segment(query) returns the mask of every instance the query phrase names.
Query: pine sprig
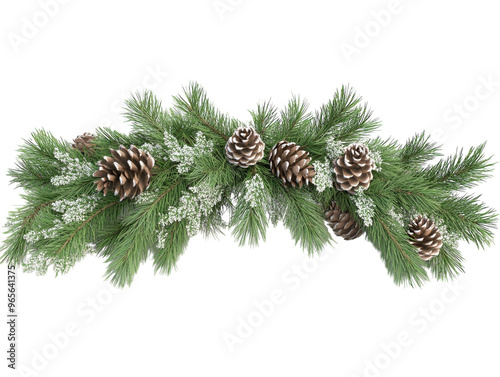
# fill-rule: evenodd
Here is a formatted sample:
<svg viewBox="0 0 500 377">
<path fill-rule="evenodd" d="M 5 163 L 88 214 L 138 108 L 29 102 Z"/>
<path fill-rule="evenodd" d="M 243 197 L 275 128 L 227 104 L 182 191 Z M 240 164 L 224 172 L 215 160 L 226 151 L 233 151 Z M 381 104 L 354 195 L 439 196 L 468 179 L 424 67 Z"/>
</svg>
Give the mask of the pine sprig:
<svg viewBox="0 0 500 377">
<path fill-rule="evenodd" d="M 198 83 L 192 83 L 189 87 L 184 90 L 184 97 L 179 96 L 173 97 L 178 109 L 195 120 L 200 130 L 207 132 L 207 131 L 217 138 L 221 138 L 226 141 L 238 124 L 238 122 L 221 113 L 210 102 L 203 88 Z"/>
<path fill-rule="evenodd" d="M 121 286 L 130 285 L 137 271 L 140 264 L 145 261 L 150 251 L 156 248 L 157 236 L 159 230 L 160 214 L 166 212 L 169 206 L 174 205 L 179 199 L 186 185 L 180 180 L 178 180 L 165 189 L 153 202 L 139 205 L 128 216 L 123 219 L 121 228 L 114 241 L 113 248 L 106 252 L 108 265 L 107 275 L 111 281 Z M 160 270 L 166 267 L 160 264 L 155 267 Z M 158 262 L 163 258 L 157 257 Z M 161 254 L 162 250 L 157 252 Z"/>
<path fill-rule="evenodd" d="M 362 98 L 357 96 L 352 88 L 343 86 L 326 105 L 322 106 L 321 110 L 317 113 L 315 121 L 317 133 L 320 135 L 332 135 L 335 139 L 347 142 L 351 142 L 355 140 L 361 140 L 377 129 L 380 125 L 378 119 L 372 119 L 372 112 L 368 109 L 366 105 L 360 105 Z"/>
<path fill-rule="evenodd" d="M 288 203 L 283 220 L 284 226 L 289 229 L 292 239 L 311 255 L 320 251 L 326 246 L 332 243 L 331 236 L 324 222 L 324 214 L 320 206 L 311 199 L 309 195 L 304 191 L 296 190 L 282 190 L 282 194 Z"/>
<path fill-rule="evenodd" d="M 154 261 L 155 271 L 160 273 L 169 274 L 176 265 L 178 260 L 188 245 L 189 238 L 186 225 L 186 220 L 182 220 L 184 221 L 172 223 L 166 230 L 166 239 L 163 247 L 155 250 L 153 257 Z"/>
<path fill-rule="evenodd" d="M 257 109 L 254 111 L 250 111 L 253 120 L 253 124 L 255 129 L 261 136 L 265 143 L 268 139 L 268 134 L 267 130 L 269 129 L 273 130 L 278 126 L 280 119 L 279 120 L 278 109 L 268 101 L 257 105 Z"/>
<path fill-rule="evenodd" d="M 451 191 L 462 190 L 473 187 L 484 181 L 491 176 L 492 169 L 494 165 L 490 157 L 485 157 L 484 152 L 486 142 L 476 147 L 471 147 L 465 156 L 463 149 L 458 150 L 455 154 L 439 161 L 440 162 L 424 170 L 426 179 L 435 184 L 446 188 Z"/>
<path fill-rule="evenodd" d="M 150 140 L 161 140 L 165 131 L 165 119 L 167 116 L 164 111 L 161 103 L 152 92 L 147 91 L 143 94 L 137 93 L 129 100 L 125 101 L 126 106 L 124 116 L 132 124 L 133 132 L 138 134 Z"/>
<path fill-rule="evenodd" d="M 460 235 L 462 239 L 468 242 L 473 243 L 478 247 L 483 248 L 492 244 L 494 238 L 493 229 L 495 229 L 498 216 L 496 212 L 492 209 L 487 207 L 484 203 L 480 201 L 480 196 L 468 195 L 464 195 L 458 196 L 454 195 L 443 200 L 438 214 L 443 220 L 449 231 Z"/>
<path fill-rule="evenodd" d="M 309 104 L 298 96 L 294 96 L 289 102 L 286 108 L 281 113 L 281 124 L 277 129 L 280 131 L 274 136 L 277 141 L 284 140 L 296 140 L 299 144 L 303 144 L 300 138 L 303 134 L 303 130 L 308 128 L 313 116 L 308 111 Z"/>
<path fill-rule="evenodd" d="M 18 149 L 19 158 L 15 169 L 10 169 L 8 174 L 11 178 L 11 182 L 25 189 L 35 189 L 41 186 L 50 184 L 51 178 L 57 175 L 58 169 L 57 165 L 58 161 L 54 154 L 56 150 L 67 152 L 74 158 L 83 159 L 80 154 L 71 150 L 68 143 L 62 140 L 58 140 L 45 130 L 36 130 L 31 135 L 31 139 L 25 140 L 25 144 Z"/>
<path fill-rule="evenodd" d="M 367 233 L 367 237 L 381 253 L 381 257 L 385 263 L 387 270 L 393 277 L 396 284 L 400 285 L 421 286 L 428 278 L 423 262 L 408 242 L 408 237 L 402 227 L 396 223 L 386 214 L 379 213 L 375 222 L 371 227 L 366 229 Z"/>
<path fill-rule="evenodd" d="M 445 242 L 441 248 L 439 255 L 429 261 L 429 266 L 428 266 L 432 273 L 438 280 L 447 281 L 456 277 L 465 271 L 463 265 L 464 259 L 457 248 Z"/>
<path fill-rule="evenodd" d="M 430 136 L 424 132 L 415 135 L 409 139 L 401 149 L 399 156 L 403 165 L 412 169 L 422 167 L 423 164 L 433 160 L 435 158 L 441 156 L 438 145 L 430 140 Z"/>
</svg>

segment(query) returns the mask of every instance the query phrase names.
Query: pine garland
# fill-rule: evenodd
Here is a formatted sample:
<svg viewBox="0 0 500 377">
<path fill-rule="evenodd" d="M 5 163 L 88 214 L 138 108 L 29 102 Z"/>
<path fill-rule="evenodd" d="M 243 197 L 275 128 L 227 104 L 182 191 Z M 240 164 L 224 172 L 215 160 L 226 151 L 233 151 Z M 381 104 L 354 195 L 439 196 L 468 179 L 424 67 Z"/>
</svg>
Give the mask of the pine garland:
<svg viewBox="0 0 500 377">
<path fill-rule="evenodd" d="M 141 263 L 152 255 L 156 271 L 169 273 L 187 247 L 189 238 L 197 234 L 216 235 L 229 228 L 240 245 L 256 245 L 265 238 L 268 225 L 282 222 L 296 242 L 310 254 L 319 252 L 334 241 L 325 221 L 325 212 L 334 201 L 338 207 L 352 216 L 375 247 L 397 284 L 420 285 L 428 279 L 428 271 L 439 280 L 451 279 L 463 271 L 463 259 L 457 247 L 461 239 L 483 248 L 492 245 L 497 214 L 476 196 L 463 192 L 488 179 L 494 164 L 484 153 L 485 144 L 433 162 L 440 154 L 439 149 L 424 132 L 403 143 L 369 137 L 380 125 L 350 87 L 343 87 L 316 113 L 309 112 L 307 103 L 296 97 L 280 112 L 268 101 L 250 112 L 253 120 L 249 126 L 218 111 L 198 84 L 193 83 L 179 96 L 174 98 L 174 107 L 166 110 L 152 93 L 137 94 L 127 101 L 125 116 L 133 128 L 129 135 L 102 127 L 79 143 L 58 140 L 47 131 L 38 130 L 20 147 L 17 166 L 9 171 L 12 182 L 24 189 L 25 205 L 10 213 L 1 262 L 24 266 L 25 270 L 43 274 L 51 265 L 57 273 L 65 273 L 89 252 L 106 258 L 108 264 L 107 277 L 118 286 L 130 284 Z M 133 146 L 154 157 L 155 163 L 148 188 L 136 197 L 123 199 L 96 191 L 94 172 L 99 168 L 97 163 L 121 146 Z M 370 181 L 351 193 L 335 188 L 335 161 L 347 151 L 353 143 L 362 144 L 371 165 Z M 267 157 L 274 146 L 285 139 L 308 153 L 312 166 L 294 165 L 292 160 L 284 165 L 290 174 L 299 174 L 303 168 L 313 183 L 295 187 L 286 186 L 270 169 Z M 226 160 L 225 147 L 239 126 L 252 127 L 265 145 L 265 158 L 244 169 Z M 426 262 L 420 257 L 408 234 L 408 224 L 418 215 L 431 219 L 442 236 L 442 245 L 438 255 Z M 356 165 L 343 177 L 355 181 Z M 274 163 L 283 164 L 287 152 Z"/>
</svg>

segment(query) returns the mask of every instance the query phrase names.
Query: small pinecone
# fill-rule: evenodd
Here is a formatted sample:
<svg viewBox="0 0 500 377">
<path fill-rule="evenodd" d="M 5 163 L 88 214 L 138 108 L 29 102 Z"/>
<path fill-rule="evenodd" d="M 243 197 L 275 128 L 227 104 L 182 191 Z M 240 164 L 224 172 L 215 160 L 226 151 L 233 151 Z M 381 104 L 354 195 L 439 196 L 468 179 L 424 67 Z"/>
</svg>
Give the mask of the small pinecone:
<svg viewBox="0 0 500 377">
<path fill-rule="evenodd" d="M 374 165 L 369 155 L 369 149 L 365 146 L 361 144 L 352 144 L 345 148 L 345 153 L 334 162 L 334 168 L 336 176 L 334 182 L 337 189 L 341 191 L 346 191 L 351 194 L 355 194 L 358 187 L 368 188 L 373 177 L 372 172 Z"/>
<path fill-rule="evenodd" d="M 125 198 L 133 198 L 137 195 L 143 192 L 149 187 L 151 175 L 151 171 L 155 163 L 154 157 L 132 145 L 129 150 L 122 145 L 118 150 L 110 149 L 111 153 L 114 157 L 105 156 L 103 160 L 99 162 L 100 168 L 93 175 L 101 179 L 95 182 L 98 191 L 104 190 L 104 196 L 109 191 L 113 191 L 115 196 L 120 195 L 120 202 Z"/>
<path fill-rule="evenodd" d="M 254 129 L 253 127 L 238 127 L 228 141 L 225 148 L 227 158 L 231 164 L 246 168 L 252 165 L 254 165 L 263 158 L 265 145 L 260 136 Z"/>
<path fill-rule="evenodd" d="M 442 235 L 433 221 L 425 217 L 419 215 L 410 223 L 408 233 L 411 238 L 410 243 L 417 247 L 420 257 L 425 261 L 429 260 L 433 257 L 439 254 L 442 243 Z"/>
<path fill-rule="evenodd" d="M 88 153 L 92 153 L 94 152 L 93 148 L 95 147 L 95 144 L 93 144 L 93 140 L 94 140 L 96 136 L 90 133 L 86 132 L 83 134 L 76 137 L 73 142 L 72 147 L 79 150 L 83 153 L 88 152 Z"/>
<path fill-rule="evenodd" d="M 302 187 L 303 182 L 307 185 L 312 182 L 313 178 L 316 173 L 314 167 L 310 163 L 311 159 L 308 152 L 298 145 L 292 142 L 280 141 L 274 146 L 269 155 L 269 162 L 271 171 L 279 178 L 280 178 L 286 187 Z"/>
<path fill-rule="evenodd" d="M 361 228 L 350 213 L 342 210 L 335 202 L 332 202 L 331 206 L 325 213 L 328 224 L 333 230 L 336 235 L 342 237 L 346 240 L 353 240 L 361 236 L 363 232 Z"/>
</svg>

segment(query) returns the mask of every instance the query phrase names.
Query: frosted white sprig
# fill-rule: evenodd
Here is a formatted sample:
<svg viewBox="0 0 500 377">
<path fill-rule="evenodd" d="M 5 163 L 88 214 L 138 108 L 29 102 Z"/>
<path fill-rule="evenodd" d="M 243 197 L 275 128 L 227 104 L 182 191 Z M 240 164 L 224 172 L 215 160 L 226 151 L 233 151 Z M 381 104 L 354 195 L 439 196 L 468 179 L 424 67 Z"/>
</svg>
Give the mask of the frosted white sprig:
<svg viewBox="0 0 500 377">
<path fill-rule="evenodd" d="M 331 164 L 325 158 L 324 162 L 315 162 L 314 166 L 316 173 L 314 177 L 314 183 L 318 192 L 323 192 L 326 188 L 333 187 L 333 175 L 334 171 Z"/>
<path fill-rule="evenodd" d="M 87 243 L 81 249 L 79 253 L 64 256 L 50 257 L 47 253 L 31 250 L 25 260 L 22 264 L 24 272 L 31 273 L 35 273 L 40 276 L 46 274 L 51 265 L 56 274 L 62 274 L 66 273 L 80 260 L 85 256 L 96 251 L 96 245 L 93 243 Z"/>
<path fill-rule="evenodd" d="M 374 166 L 373 170 L 376 171 L 381 171 L 382 169 L 382 159 L 381 155 L 378 151 L 374 151 L 370 150 L 369 152 L 369 156 Z"/>
<path fill-rule="evenodd" d="M 146 191 L 138 195 L 134 200 L 137 204 L 148 204 L 153 202 L 158 198 L 160 194 L 159 195 L 160 190 L 158 189 L 154 189 L 156 190 Z"/>
<path fill-rule="evenodd" d="M 329 160 L 332 161 L 337 159 L 344 153 L 345 149 L 345 144 L 341 141 L 335 139 L 335 137 L 330 137 L 332 138 L 329 138 L 326 144 L 326 153 Z"/>
<path fill-rule="evenodd" d="M 271 198 L 267 203 L 267 211 L 269 218 L 270 221 L 273 226 L 276 227 L 283 216 L 283 209 L 281 205 L 278 201 Z"/>
<path fill-rule="evenodd" d="M 435 223 L 438 228 L 440 233 L 441 233 L 443 239 L 443 243 L 448 245 L 453 248 L 457 248 L 459 244 L 459 241 L 460 237 L 458 234 L 450 232 L 447 228 L 443 219 L 437 218 L 436 220 L 435 218 Z"/>
<path fill-rule="evenodd" d="M 161 159 L 166 160 L 168 159 L 167 154 L 167 152 L 163 146 L 159 144 L 144 143 L 138 148 L 148 153 L 152 156 L 154 156 L 156 160 Z"/>
<path fill-rule="evenodd" d="M 51 263 L 50 259 L 49 259 L 42 253 L 32 253 L 27 256 L 26 260 L 22 263 L 23 271 L 27 273 L 36 273 L 36 275 L 41 276 L 46 274 Z"/>
<path fill-rule="evenodd" d="M 44 229 L 41 227 L 39 227 L 39 230 L 33 230 L 25 234 L 23 238 L 28 244 L 32 245 L 42 239 L 49 239 L 57 237 L 58 230 L 64 228 L 64 223 L 58 219 L 53 220 L 53 227 Z"/>
<path fill-rule="evenodd" d="M 97 195 L 83 195 L 83 196 L 74 200 L 67 200 L 65 199 L 57 201 L 52 204 L 52 208 L 57 212 L 62 213 L 62 219 L 65 224 L 69 224 L 73 222 L 81 222 L 85 220 L 90 212 L 96 208 L 101 197 Z"/>
<path fill-rule="evenodd" d="M 95 253 L 96 249 L 96 244 L 92 243 L 87 243 L 81 250 L 80 248 L 80 253 L 76 254 L 72 254 L 68 256 L 55 258 L 52 260 L 53 270 L 58 274 L 64 274 L 68 272 L 78 261 L 82 259 L 88 254 Z"/>
<path fill-rule="evenodd" d="M 357 208 L 357 213 L 363 220 L 365 226 L 371 226 L 373 223 L 373 218 L 375 214 L 375 204 L 373 200 L 365 195 L 364 188 L 360 187 L 356 192 L 356 195 L 351 196 L 351 198 L 354 202 Z"/>
<path fill-rule="evenodd" d="M 71 157 L 68 152 L 61 152 L 57 147 L 54 151 L 54 156 L 59 162 L 63 164 L 62 168 L 61 175 L 55 176 L 51 178 L 51 183 L 56 186 L 66 185 L 80 178 L 90 176 L 94 173 L 95 169 L 94 164 L 86 161 L 82 161 L 77 158 Z"/>
<path fill-rule="evenodd" d="M 244 184 L 244 198 L 250 206 L 250 207 L 254 208 L 260 205 L 264 202 L 266 195 L 264 188 L 264 182 L 259 174 L 255 174 L 251 179 L 247 179 Z"/>
<path fill-rule="evenodd" d="M 190 192 L 184 192 L 179 202 L 181 203 L 176 207 L 170 206 L 166 214 L 160 218 L 160 225 L 164 228 L 173 223 L 182 221 L 183 219 L 187 219 L 187 230 L 189 236 L 193 236 L 198 233 L 201 228 L 201 217 L 209 215 L 213 209 L 220 201 L 222 197 L 222 191 L 219 187 L 213 188 L 204 182 L 196 186 L 188 188 Z M 162 232 L 160 231 L 158 243 L 159 248 L 163 241 L 160 237 Z"/>
<path fill-rule="evenodd" d="M 185 173 L 189 171 L 199 157 L 212 153 L 213 149 L 213 142 L 205 137 L 201 131 L 197 132 L 194 145 L 190 146 L 185 145 L 181 147 L 177 139 L 167 131 L 164 134 L 165 147 L 168 152 L 168 157 L 171 161 L 178 162 L 177 168 L 179 173 Z"/>
<path fill-rule="evenodd" d="M 161 249 L 163 249 L 165 246 L 166 241 L 168 233 L 166 229 L 164 228 L 163 228 L 158 231 L 157 240 L 157 247 Z"/>
<path fill-rule="evenodd" d="M 395 208 L 393 206 L 388 213 L 390 217 L 394 220 L 394 222 L 403 227 L 406 227 L 406 224 L 404 220 L 403 214 L 399 212 L 396 212 Z"/>
</svg>

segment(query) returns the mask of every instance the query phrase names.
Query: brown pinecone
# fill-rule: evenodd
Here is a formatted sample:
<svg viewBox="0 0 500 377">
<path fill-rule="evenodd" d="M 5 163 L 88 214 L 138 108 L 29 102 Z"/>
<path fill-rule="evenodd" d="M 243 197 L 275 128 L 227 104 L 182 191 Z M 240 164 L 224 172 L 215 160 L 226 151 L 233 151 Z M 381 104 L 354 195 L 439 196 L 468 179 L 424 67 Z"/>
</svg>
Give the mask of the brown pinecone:
<svg viewBox="0 0 500 377">
<path fill-rule="evenodd" d="M 101 179 L 95 182 L 98 191 L 104 190 L 104 196 L 108 191 L 113 191 L 115 196 L 120 195 L 120 202 L 125 198 L 133 198 L 137 195 L 143 192 L 149 187 L 151 176 L 151 171 L 155 163 L 154 158 L 149 154 L 131 145 L 130 150 L 121 145 L 119 150 L 110 149 L 111 153 L 114 157 L 105 156 L 103 160 L 99 162 L 100 168 L 93 175 Z"/>
<path fill-rule="evenodd" d="M 345 153 L 334 162 L 335 178 L 335 185 L 338 190 L 342 191 L 346 191 L 351 194 L 355 194 L 358 187 L 368 188 L 373 177 L 372 172 L 374 165 L 369 155 L 369 148 L 361 144 L 352 144 L 345 148 Z"/>
<path fill-rule="evenodd" d="M 342 237 L 346 240 L 352 240 L 357 238 L 362 235 L 363 232 L 361 228 L 350 213 L 342 210 L 335 202 L 332 202 L 331 206 L 325 213 L 328 225 L 332 228 L 335 234 Z"/>
<path fill-rule="evenodd" d="M 88 152 L 88 153 L 92 153 L 94 152 L 93 147 L 94 149 L 95 145 L 93 142 L 96 136 L 90 133 L 86 132 L 81 135 L 77 136 L 73 141 L 72 147 L 79 150 L 83 153 Z"/>
<path fill-rule="evenodd" d="M 231 164 L 246 168 L 252 165 L 254 165 L 263 158 L 265 145 L 260 136 L 254 129 L 253 127 L 238 127 L 228 141 L 225 148 L 227 158 Z"/>
<path fill-rule="evenodd" d="M 308 184 L 313 181 L 313 178 L 316 173 L 314 167 L 310 163 L 311 159 L 308 152 L 293 142 L 281 141 L 274 146 L 269 155 L 269 162 L 271 171 L 279 178 L 280 178 L 286 187 L 302 187 L 302 183 Z"/>
<path fill-rule="evenodd" d="M 411 238 L 410 243 L 417 247 L 420 257 L 425 261 L 429 260 L 433 257 L 439 254 L 442 243 L 442 235 L 433 221 L 425 217 L 419 215 L 410 223 L 408 233 Z"/>
</svg>

